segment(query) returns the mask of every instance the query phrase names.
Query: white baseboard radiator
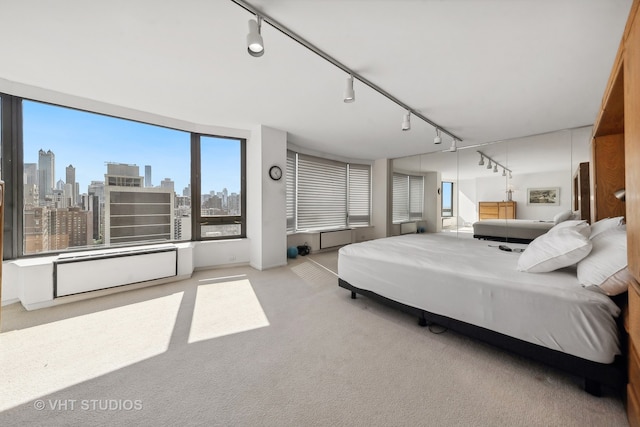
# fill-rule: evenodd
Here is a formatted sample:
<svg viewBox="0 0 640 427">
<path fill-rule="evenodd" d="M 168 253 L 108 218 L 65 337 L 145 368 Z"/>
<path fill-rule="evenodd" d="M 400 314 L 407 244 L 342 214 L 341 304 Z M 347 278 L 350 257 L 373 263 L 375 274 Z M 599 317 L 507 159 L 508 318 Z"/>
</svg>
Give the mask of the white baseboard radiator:
<svg viewBox="0 0 640 427">
<path fill-rule="evenodd" d="M 417 223 L 415 222 L 408 222 L 406 223 L 401 223 L 400 226 L 400 234 L 405 234 L 416 233 L 417 231 Z"/>
<path fill-rule="evenodd" d="M 346 229 L 342 230 L 323 232 L 320 233 L 320 249 L 324 249 L 344 245 L 351 243 L 352 235 L 351 229 Z"/>
<path fill-rule="evenodd" d="M 53 262 L 53 278 L 54 298 L 148 281 L 177 276 L 178 247 L 170 245 L 160 247 L 144 248 L 75 256 L 71 254 L 62 256 Z"/>
</svg>

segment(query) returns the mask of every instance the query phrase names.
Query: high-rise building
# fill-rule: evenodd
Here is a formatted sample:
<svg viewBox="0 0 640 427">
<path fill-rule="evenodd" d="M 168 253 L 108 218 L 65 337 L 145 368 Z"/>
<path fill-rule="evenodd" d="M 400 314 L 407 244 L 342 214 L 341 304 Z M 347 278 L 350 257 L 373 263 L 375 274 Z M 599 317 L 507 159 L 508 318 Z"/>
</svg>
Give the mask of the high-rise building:
<svg viewBox="0 0 640 427">
<path fill-rule="evenodd" d="M 184 188 L 182 194 L 184 196 L 190 197 L 191 195 L 191 185 L 189 184 Z"/>
<path fill-rule="evenodd" d="M 175 187 L 174 181 L 169 178 L 166 178 L 161 181 L 160 186 L 162 188 L 169 189 L 172 191 L 174 191 L 174 185 Z"/>
<path fill-rule="evenodd" d="M 50 211 L 49 230 L 49 250 L 61 250 L 74 247 L 85 247 L 92 244 L 92 232 L 93 228 L 91 212 L 81 211 L 80 208 L 67 208 L 65 209 L 55 209 Z"/>
<path fill-rule="evenodd" d="M 70 206 L 76 206 L 78 202 L 78 195 L 76 191 L 76 187 L 75 174 L 76 171 L 72 164 L 66 167 L 66 178 L 65 183 L 71 185 L 71 202 Z"/>
<path fill-rule="evenodd" d="M 151 165 L 145 165 L 145 187 L 153 187 L 152 180 L 152 172 Z"/>
<path fill-rule="evenodd" d="M 38 178 L 37 163 L 24 163 L 24 185 L 30 185 L 28 186 L 34 185 L 38 186 Z"/>
<path fill-rule="evenodd" d="M 38 186 L 40 202 L 43 203 L 47 200 L 51 200 L 54 188 L 55 166 L 55 154 L 50 149 L 46 152 L 40 148 L 38 155 Z"/>
<path fill-rule="evenodd" d="M 48 208 L 35 206 L 25 206 L 24 215 L 24 254 L 34 254 L 49 250 Z"/>
<path fill-rule="evenodd" d="M 109 245 L 122 243 L 162 241 L 172 240 L 174 236 L 174 193 L 172 189 L 157 187 L 143 187 L 144 179 L 139 174 L 139 166 L 109 163 L 105 177 L 104 234 L 104 244 Z"/>
</svg>

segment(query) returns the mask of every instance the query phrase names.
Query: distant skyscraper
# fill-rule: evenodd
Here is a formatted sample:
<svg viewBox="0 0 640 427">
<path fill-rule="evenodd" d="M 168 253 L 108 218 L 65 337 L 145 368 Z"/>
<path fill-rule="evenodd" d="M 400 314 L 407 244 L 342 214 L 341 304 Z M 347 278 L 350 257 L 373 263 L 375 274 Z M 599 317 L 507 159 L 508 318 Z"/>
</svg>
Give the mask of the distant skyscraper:
<svg viewBox="0 0 640 427">
<path fill-rule="evenodd" d="M 190 197 L 191 195 L 191 186 L 189 183 L 188 186 L 183 189 L 182 195 L 185 196 Z"/>
<path fill-rule="evenodd" d="M 43 202 L 47 199 L 51 199 L 54 188 L 55 166 L 55 154 L 50 149 L 46 152 L 40 148 L 38 155 L 38 177 L 39 197 L 41 202 Z"/>
<path fill-rule="evenodd" d="M 38 181 L 37 164 L 35 163 L 24 163 L 24 184 L 29 186 L 34 185 L 38 185 Z"/>
<path fill-rule="evenodd" d="M 61 179 L 56 182 L 55 190 L 60 190 L 60 191 L 64 190 L 65 184 L 65 182 Z"/>
<path fill-rule="evenodd" d="M 145 187 L 153 187 L 152 180 L 152 174 L 151 165 L 145 165 Z"/>
<path fill-rule="evenodd" d="M 77 203 L 78 195 L 75 190 L 76 189 L 75 172 L 75 167 L 71 165 L 66 167 L 66 179 L 65 183 L 71 185 L 71 206 L 75 206 Z"/>
<path fill-rule="evenodd" d="M 174 181 L 169 178 L 166 178 L 162 180 L 160 186 L 162 188 L 169 189 L 172 191 L 174 191 Z"/>
</svg>

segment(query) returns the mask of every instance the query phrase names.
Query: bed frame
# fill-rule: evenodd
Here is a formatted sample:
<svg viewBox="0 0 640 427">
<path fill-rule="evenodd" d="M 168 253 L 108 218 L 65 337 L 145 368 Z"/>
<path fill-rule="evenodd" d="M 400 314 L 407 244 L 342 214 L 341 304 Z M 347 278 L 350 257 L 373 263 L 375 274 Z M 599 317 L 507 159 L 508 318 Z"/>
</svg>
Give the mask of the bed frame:
<svg viewBox="0 0 640 427">
<path fill-rule="evenodd" d="M 608 386 L 620 391 L 627 382 L 626 357 L 618 355 L 612 364 L 605 364 L 592 361 L 524 341 L 484 328 L 444 316 L 428 312 L 421 309 L 403 304 L 367 290 L 358 288 L 339 278 L 339 286 L 351 291 L 351 298 L 355 300 L 357 294 L 363 295 L 386 305 L 417 316 L 419 326 L 425 326 L 432 324 L 437 324 L 463 334 L 480 340 L 522 356 L 544 363 L 584 379 L 584 390 L 595 396 L 601 396 L 601 386 Z M 621 343 L 621 354 L 626 356 L 626 335 L 623 331 L 622 314 L 617 321 Z M 625 293 L 613 299 L 621 308 L 626 306 L 627 294 Z"/>
</svg>

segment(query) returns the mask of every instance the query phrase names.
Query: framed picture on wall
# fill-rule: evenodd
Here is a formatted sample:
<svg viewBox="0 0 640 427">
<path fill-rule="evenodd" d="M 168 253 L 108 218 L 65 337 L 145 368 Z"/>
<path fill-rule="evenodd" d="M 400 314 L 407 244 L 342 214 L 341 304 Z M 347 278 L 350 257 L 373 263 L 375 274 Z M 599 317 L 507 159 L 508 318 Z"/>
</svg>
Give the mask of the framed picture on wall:
<svg viewBox="0 0 640 427">
<path fill-rule="evenodd" d="M 546 187 L 542 188 L 527 188 L 527 205 L 560 205 L 560 199 L 559 195 L 560 189 L 559 187 Z"/>
</svg>

